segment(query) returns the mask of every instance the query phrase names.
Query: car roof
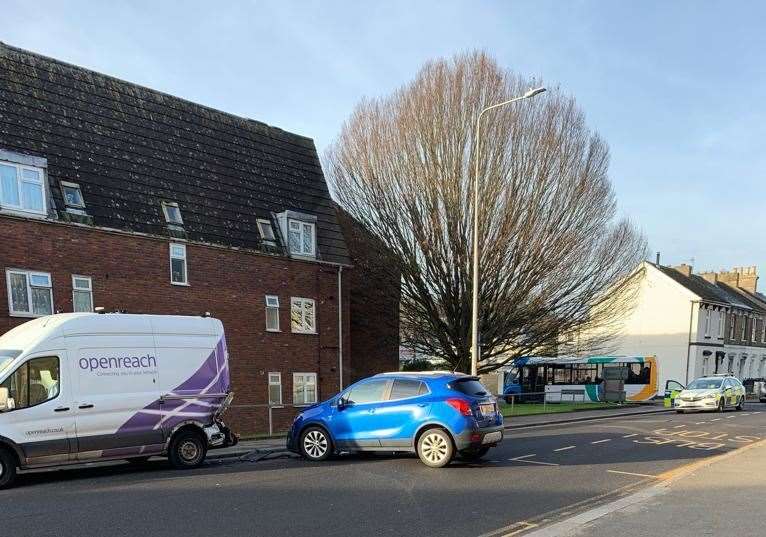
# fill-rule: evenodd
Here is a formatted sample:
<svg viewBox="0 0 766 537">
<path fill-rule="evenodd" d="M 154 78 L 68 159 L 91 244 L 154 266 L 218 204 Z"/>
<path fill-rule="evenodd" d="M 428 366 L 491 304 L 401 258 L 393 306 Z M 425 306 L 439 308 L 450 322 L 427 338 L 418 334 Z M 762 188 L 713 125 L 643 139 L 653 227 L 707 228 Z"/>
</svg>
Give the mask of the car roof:
<svg viewBox="0 0 766 537">
<path fill-rule="evenodd" d="M 447 371 L 400 371 L 398 372 L 386 372 L 377 374 L 372 378 L 389 377 L 393 376 L 398 377 L 403 377 L 414 378 L 422 380 L 428 380 L 449 378 L 453 379 L 458 378 L 478 378 L 476 377 L 472 377 L 464 373 Z"/>
</svg>

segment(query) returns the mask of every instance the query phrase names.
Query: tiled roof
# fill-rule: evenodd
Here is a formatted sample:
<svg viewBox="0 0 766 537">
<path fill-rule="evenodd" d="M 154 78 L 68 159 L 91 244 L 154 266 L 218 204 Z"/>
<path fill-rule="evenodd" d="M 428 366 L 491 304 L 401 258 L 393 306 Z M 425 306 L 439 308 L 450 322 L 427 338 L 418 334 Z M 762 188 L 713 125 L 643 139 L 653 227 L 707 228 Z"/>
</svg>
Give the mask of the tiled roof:
<svg viewBox="0 0 766 537">
<path fill-rule="evenodd" d="M 312 140 L 262 123 L 232 115 L 169 95 L 0 43 L 0 148 L 47 158 L 52 196 L 59 212 L 64 209 L 59 180 L 70 181 L 81 185 L 88 212 L 97 226 L 161 235 L 169 235 L 161 207 L 162 200 L 179 202 L 188 239 L 237 247 L 260 248 L 260 237 L 255 219 L 288 210 L 316 215 L 319 258 L 330 262 L 349 263 L 348 252 Z"/>
<path fill-rule="evenodd" d="M 749 292 L 740 288 L 736 288 L 725 283 L 718 282 L 718 286 L 725 291 L 731 296 L 748 307 L 761 312 L 766 312 L 763 302 L 762 304 L 757 297 L 751 296 Z"/>
<path fill-rule="evenodd" d="M 689 277 L 670 267 L 649 263 L 660 271 L 704 300 L 722 303 L 730 303 L 732 297 L 725 291 L 710 283 L 700 276 L 693 274 Z"/>
</svg>

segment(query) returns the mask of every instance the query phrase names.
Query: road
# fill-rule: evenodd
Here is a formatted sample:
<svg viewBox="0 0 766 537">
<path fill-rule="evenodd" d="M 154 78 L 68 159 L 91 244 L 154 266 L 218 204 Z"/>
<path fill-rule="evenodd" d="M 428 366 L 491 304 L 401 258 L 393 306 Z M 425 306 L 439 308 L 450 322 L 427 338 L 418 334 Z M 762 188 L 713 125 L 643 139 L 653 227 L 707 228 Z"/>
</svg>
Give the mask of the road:
<svg viewBox="0 0 766 537">
<path fill-rule="evenodd" d="M 137 469 L 124 464 L 26 474 L 15 489 L 0 492 L 3 532 L 14 537 L 36 536 L 108 535 L 112 537 L 161 535 L 208 536 L 218 534 L 230 536 L 358 535 L 485 536 L 518 535 L 649 485 L 688 463 L 742 447 L 766 437 L 766 406 L 754 402 L 742 412 L 680 415 L 669 413 L 516 430 L 480 464 L 454 463 L 441 471 L 427 468 L 411 455 L 346 456 L 324 463 L 310 463 L 291 457 L 254 462 L 234 460 L 212 461 L 196 471 L 172 471 L 162 459 Z"/>
</svg>

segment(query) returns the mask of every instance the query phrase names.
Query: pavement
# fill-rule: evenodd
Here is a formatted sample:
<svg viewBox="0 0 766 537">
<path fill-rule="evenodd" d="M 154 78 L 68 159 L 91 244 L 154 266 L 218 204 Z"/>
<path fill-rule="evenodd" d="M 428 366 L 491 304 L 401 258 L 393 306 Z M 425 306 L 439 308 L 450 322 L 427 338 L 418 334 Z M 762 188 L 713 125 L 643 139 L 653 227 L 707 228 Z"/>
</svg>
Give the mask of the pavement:
<svg viewBox="0 0 766 537">
<path fill-rule="evenodd" d="M 24 474 L 16 488 L 0 492 L 3 531 L 15 537 L 109 533 L 110 537 L 180 534 L 192 537 L 224 532 L 229 536 L 358 535 L 424 535 L 490 537 L 526 535 L 551 528 L 599 508 L 607 515 L 616 503 L 655 490 L 657 484 L 693 464 L 706 464 L 716 456 L 739 457 L 766 438 L 766 405 L 754 403 L 744 411 L 719 414 L 693 414 L 657 413 L 508 429 L 506 440 L 479 463 L 455 462 L 440 470 L 428 469 L 412 454 L 349 455 L 314 464 L 287 453 L 211 459 L 200 469 L 176 472 L 161 458 L 137 468 L 123 462 Z M 740 486 L 747 502 L 762 495 L 758 487 L 725 478 L 725 491 Z M 675 525 L 693 525 L 698 521 L 678 517 Z M 734 529 L 741 521 L 721 515 L 720 523 L 731 522 Z M 609 520 L 604 516 L 588 521 L 595 524 Z M 727 505 L 744 501 L 735 495 Z"/>
</svg>

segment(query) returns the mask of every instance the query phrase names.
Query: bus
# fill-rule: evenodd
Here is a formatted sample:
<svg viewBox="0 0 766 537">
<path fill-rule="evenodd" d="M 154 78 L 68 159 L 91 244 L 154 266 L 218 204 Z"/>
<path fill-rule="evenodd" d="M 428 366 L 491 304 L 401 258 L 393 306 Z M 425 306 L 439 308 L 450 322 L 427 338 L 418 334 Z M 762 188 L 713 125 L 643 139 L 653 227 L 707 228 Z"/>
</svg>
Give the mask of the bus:
<svg viewBox="0 0 766 537">
<path fill-rule="evenodd" d="M 521 395 L 524 401 L 535 401 L 558 402 L 568 400 L 568 394 L 578 393 L 577 400 L 573 394 L 572 400 L 594 402 L 603 400 L 603 367 L 618 366 L 628 367 L 628 375 L 624 383 L 627 401 L 638 402 L 650 400 L 657 395 L 658 385 L 658 370 L 656 357 L 592 356 L 583 358 L 567 357 L 524 357 L 516 359 L 504 378 L 503 395 Z"/>
</svg>

